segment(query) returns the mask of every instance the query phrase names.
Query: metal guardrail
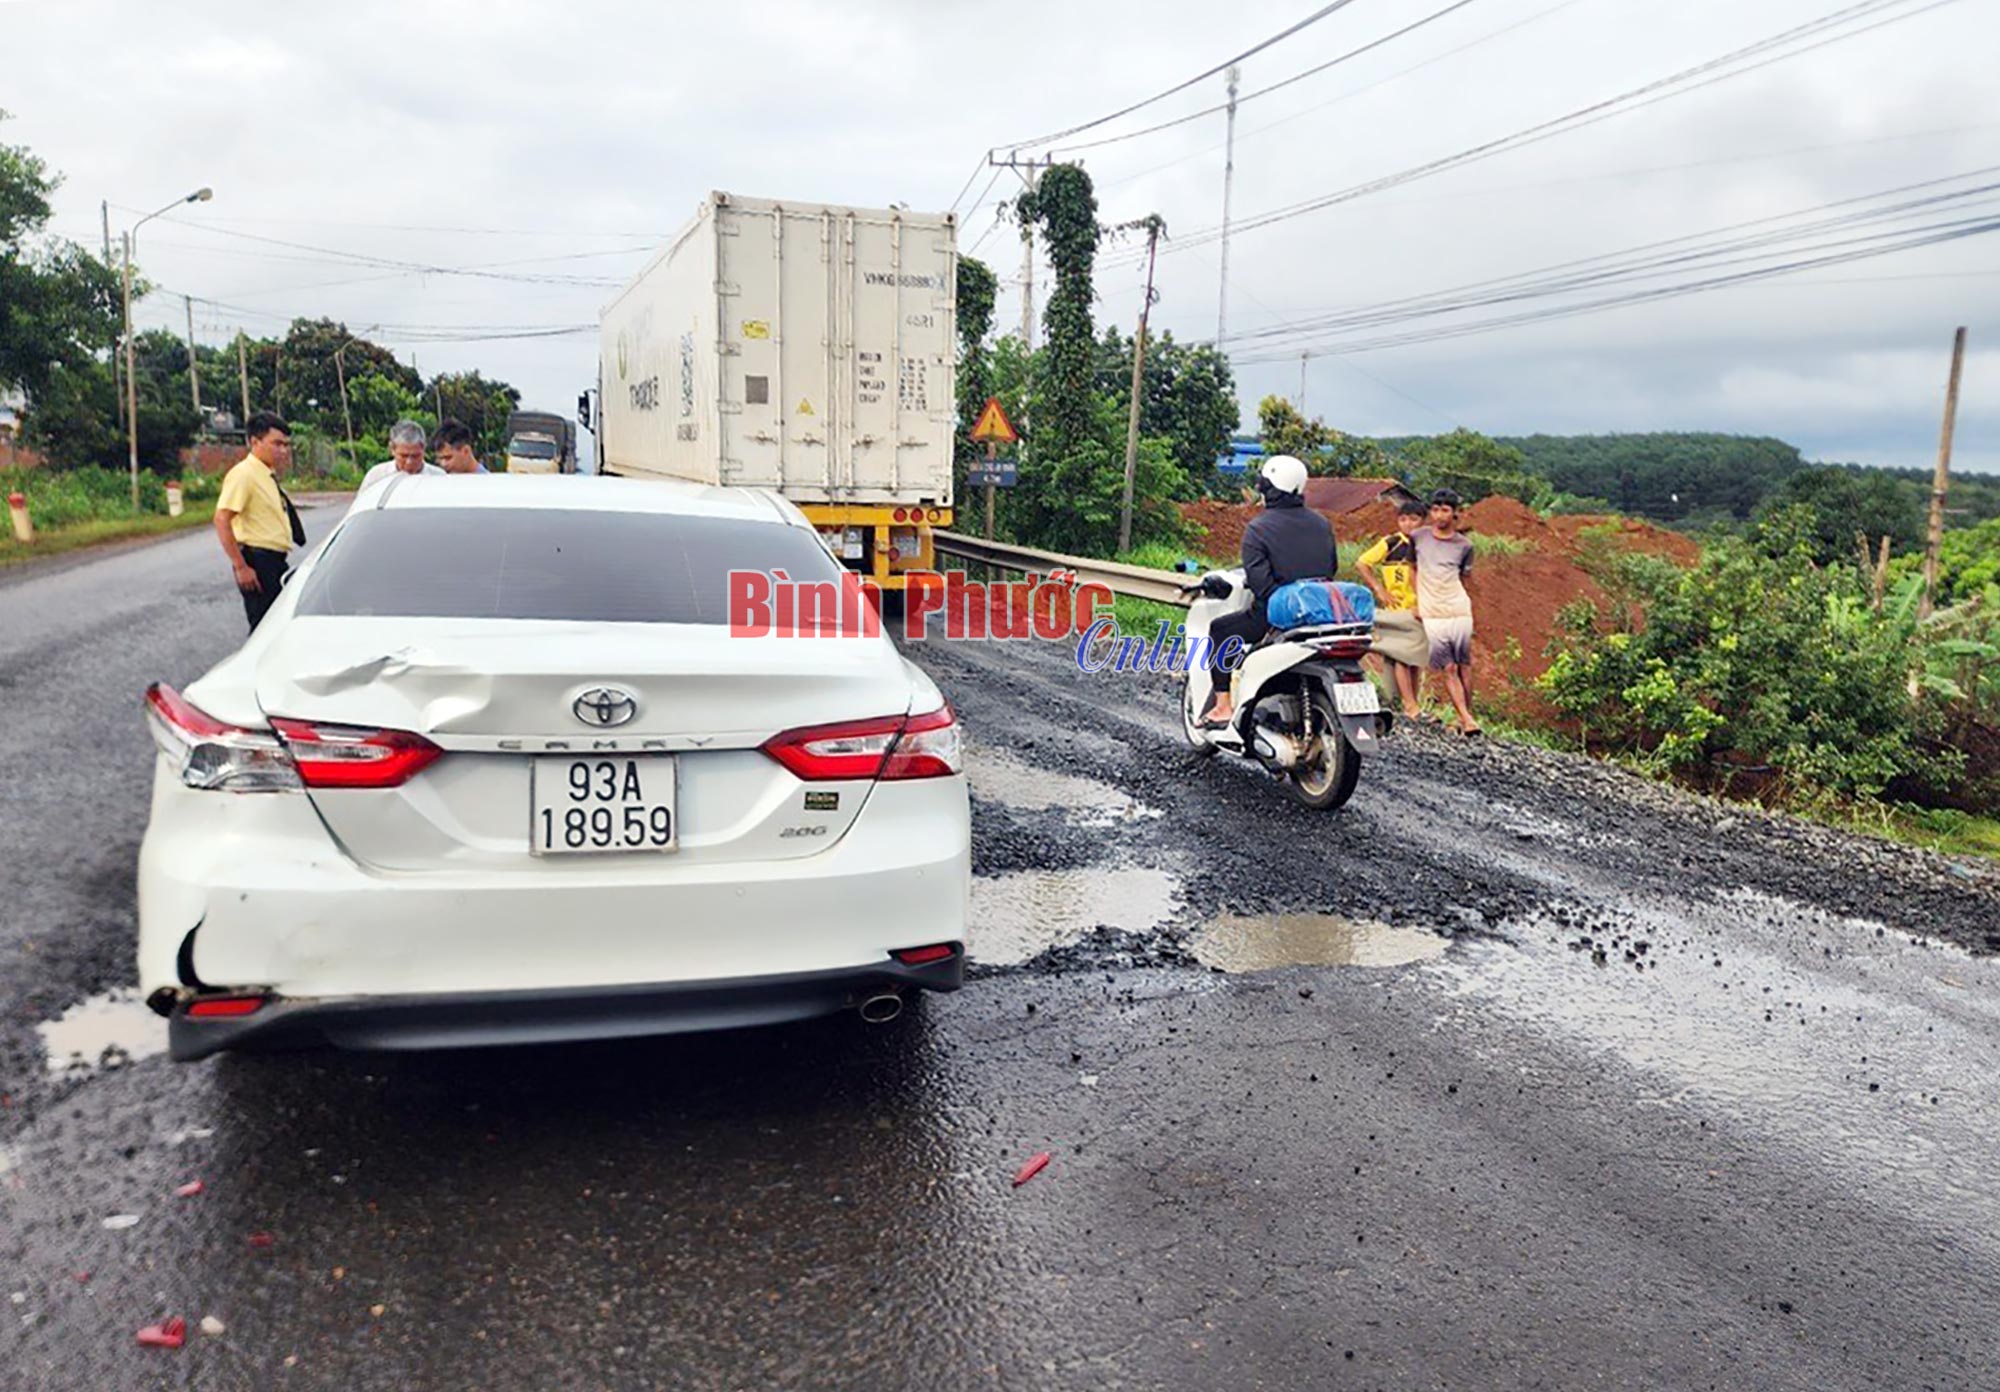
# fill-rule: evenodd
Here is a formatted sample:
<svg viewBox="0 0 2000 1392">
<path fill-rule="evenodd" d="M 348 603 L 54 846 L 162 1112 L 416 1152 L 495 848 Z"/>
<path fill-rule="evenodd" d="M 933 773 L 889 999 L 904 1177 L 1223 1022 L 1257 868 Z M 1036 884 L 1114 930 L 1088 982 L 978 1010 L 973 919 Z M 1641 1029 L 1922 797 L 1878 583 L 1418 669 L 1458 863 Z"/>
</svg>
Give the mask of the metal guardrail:
<svg viewBox="0 0 2000 1392">
<path fill-rule="evenodd" d="M 1197 577 L 1091 558 L 1077 557 L 940 530 L 932 533 L 933 547 L 939 553 L 1006 569 L 1043 574 L 1058 570 L 1074 572 L 1079 583 L 1097 583 L 1118 594 L 1184 607 L 1189 603 L 1179 590 Z"/>
</svg>

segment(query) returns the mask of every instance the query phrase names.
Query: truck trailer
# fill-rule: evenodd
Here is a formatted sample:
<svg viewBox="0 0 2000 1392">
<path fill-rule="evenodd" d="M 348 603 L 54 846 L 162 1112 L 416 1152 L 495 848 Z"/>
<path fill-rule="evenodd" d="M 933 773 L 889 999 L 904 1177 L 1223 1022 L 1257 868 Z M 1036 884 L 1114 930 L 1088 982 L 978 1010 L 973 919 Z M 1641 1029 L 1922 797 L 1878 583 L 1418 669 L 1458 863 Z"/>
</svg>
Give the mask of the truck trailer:
<svg viewBox="0 0 2000 1392">
<path fill-rule="evenodd" d="M 606 473 L 775 489 L 799 507 L 847 565 L 891 590 L 903 588 L 907 571 L 933 567 L 931 530 L 952 522 L 956 347 L 956 223 L 952 215 L 743 198 L 717 192 L 601 313 L 599 468 Z"/>
</svg>

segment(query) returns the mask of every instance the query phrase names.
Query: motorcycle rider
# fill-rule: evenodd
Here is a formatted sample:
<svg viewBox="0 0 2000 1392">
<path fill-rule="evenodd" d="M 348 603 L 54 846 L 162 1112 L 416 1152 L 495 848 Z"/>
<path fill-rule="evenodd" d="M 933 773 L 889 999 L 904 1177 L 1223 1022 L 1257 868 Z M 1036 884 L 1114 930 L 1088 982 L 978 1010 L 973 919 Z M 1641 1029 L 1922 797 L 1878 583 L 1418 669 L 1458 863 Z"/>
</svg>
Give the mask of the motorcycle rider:
<svg viewBox="0 0 2000 1392">
<path fill-rule="evenodd" d="M 1281 455 L 1267 459 L 1256 482 L 1265 510 L 1251 520 L 1242 537 L 1242 561 L 1253 602 L 1249 610 L 1217 619 L 1209 631 L 1218 647 L 1232 637 L 1251 647 L 1268 632 L 1267 601 L 1279 586 L 1302 580 L 1333 579 L 1337 570 L 1336 540 L 1329 521 L 1305 506 L 1306 466 L 1296 457 Z M 1218 661 L 1212 666 L 1212 702 L 1201 723 L 1216 729 L 1230 724 L 1234 714 L 1230 685 L 1231 672 Z"/>
</svg>

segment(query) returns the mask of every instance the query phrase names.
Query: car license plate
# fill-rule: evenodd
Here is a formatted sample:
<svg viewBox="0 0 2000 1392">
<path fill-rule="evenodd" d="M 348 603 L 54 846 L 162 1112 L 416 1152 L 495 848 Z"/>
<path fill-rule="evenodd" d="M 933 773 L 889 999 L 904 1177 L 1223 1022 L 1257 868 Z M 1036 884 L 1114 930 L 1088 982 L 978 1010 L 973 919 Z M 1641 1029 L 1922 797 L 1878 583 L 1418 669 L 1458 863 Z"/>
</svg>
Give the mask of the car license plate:
<svg viewBox="0 0 2000 1392">
<path fill-rule="evenodd" d="M 531 767 L 531 852 L 536 855 L 668 851 L 677 847 L 676 770 L 672 755 L 588 756 L 538 756 Z"/>
<path fill-rule="evenodd" d="M 1335 703 L 1338 713 L 1344 715 L 1367 715 L 1379 713 L 1380 708 L 1378 690 L 1372 681 L 1363 680 L 1354 682 L 1338 682 L 1334 684 Z"/>
</svg>

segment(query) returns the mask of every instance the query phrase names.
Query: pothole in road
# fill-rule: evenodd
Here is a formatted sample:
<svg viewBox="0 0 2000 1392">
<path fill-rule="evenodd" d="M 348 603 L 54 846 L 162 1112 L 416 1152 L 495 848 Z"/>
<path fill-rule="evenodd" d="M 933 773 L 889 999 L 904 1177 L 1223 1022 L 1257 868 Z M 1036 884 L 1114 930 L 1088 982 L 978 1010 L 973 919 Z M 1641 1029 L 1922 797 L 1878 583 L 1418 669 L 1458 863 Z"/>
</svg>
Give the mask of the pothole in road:
<svg viewBox="0 0 2000 1392">
<path fill-rule="evenodd" d="M 1121 792 L 1118 788 L 1097 780 L 1037 767 L 1004 752 L 976 747 L 968 751 L 967 774 L 973 795 L 1023 811 L 1060 811 L 1072 824 L 1084 827 L 1105 827 L 1158 818 L 1162 812 Z"/>
<path fill-rule="evenodd" d="M 1165 871 L 1140 867 L 1017 872 L 974 879 L 971 894 L 971 959 L 987 965 L 1010 965 L 1027 961 L 1050 947 L 1062 946 L 1100 927 L 1139 935 L 1170 922 L 1178 906 L 1179 880 Z"/>
<path fill-rule="evenodd" d="M 50 1073 L 62 1073 L 72 1069 L 116 1066 L 165 1052 L 168 1046 L 168 1022 L 151 1011 L 132 989 L 119 989 L 89 998 L 69 1008 L 59 1018 L 38 1025 Z"/>
<path fill-rule="evenodd" d="M 1194 956 L 1205 965 L 1227 972 L 1247 972 L 1291 966 L 1399 966 L 1443 957 L 1450 940 L 1433 932 L 1326 914 L 1283 914 L 1258 916 L 1224 916 L 1211 921 L 1188 944 Z"/>
</svg>

